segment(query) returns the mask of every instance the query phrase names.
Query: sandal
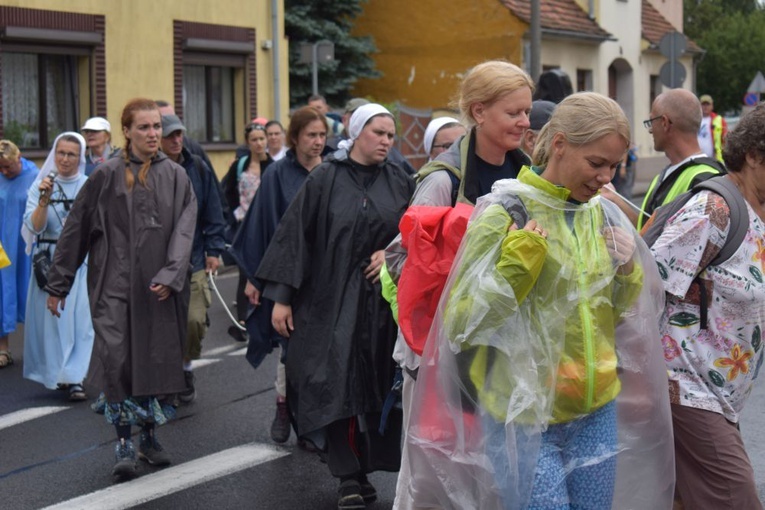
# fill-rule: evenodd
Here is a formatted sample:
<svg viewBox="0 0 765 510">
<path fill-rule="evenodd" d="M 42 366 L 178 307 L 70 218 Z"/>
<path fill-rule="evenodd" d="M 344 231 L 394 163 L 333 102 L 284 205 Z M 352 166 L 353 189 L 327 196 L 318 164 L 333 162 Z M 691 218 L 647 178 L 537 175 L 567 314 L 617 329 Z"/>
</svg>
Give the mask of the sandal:
<svg viewBox="0 0 765 510">
<path fill-rule="evenodd" d="M 87 396 L 81 384 L 72 384 L 69 388 L 69 401 L 82 401 L 87 400 Z"/>
<path fill-rule="evenodd" d="M 13 364 L 14 362 L 10 352 L 7 350 L 0 350 L 0 368 L 4 368 L 5 367 Z"/>
</svg>

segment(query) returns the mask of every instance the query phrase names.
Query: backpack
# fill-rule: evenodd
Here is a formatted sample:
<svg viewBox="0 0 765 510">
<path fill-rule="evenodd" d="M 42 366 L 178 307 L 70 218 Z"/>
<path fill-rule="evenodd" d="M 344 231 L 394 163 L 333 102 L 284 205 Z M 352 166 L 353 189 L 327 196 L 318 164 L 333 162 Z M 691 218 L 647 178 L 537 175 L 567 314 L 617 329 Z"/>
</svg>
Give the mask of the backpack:
<svg viewBox="0 0 765 510">
<path fill-rule="evenodd" d="M 402 246 L 409 252 L 400 276 L 397 293 L 399 326 L 406 342 L 415 353 L 422 355 L 432 323 L 436 313 L 441 296 L 473 211 L 473 206 L 458 202 L 454 207 L 412 206 L 406 211 L 399 224 L 402 238 Z M 519 196 L 507 195 L 501 203 L 516 225 L 522 229 L 528 221 L 529 215 Z"/>
<path fill-rule="evenodd" d="M 708 298 L 704 287 L 699 280 L 698 274 L 702 272 L 709 266 L 717 266 L 728 260 L 739 248 L 745 239 L 749 224 L 749 219 L 746 201 L 732 181 L 723 176 L 719 176 L 698 183 L 690 190 L 680 195 L 673 201 L 658 208 L 648 221 L 641 232 L 642 238 L 650 248 L 661 235 L 668 219 L 675 215 L 695 194 L 705 190 L 711 191 L 721 196 L 727 204 L 730 212 L 729 221 L 729 230 L 725 241 L 719 252 L 707 266 L 701 268 L 694 281 L 700 288 L 700 315 L 701 329 L 707 329 Z"/>
</svg>

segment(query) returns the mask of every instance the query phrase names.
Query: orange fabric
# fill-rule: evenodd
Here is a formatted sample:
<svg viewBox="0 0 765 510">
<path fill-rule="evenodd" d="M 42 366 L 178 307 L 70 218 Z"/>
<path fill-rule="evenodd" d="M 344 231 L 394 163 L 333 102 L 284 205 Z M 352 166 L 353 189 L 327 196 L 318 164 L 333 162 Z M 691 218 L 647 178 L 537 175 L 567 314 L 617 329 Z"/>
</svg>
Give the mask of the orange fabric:
<svg viewBox="0 0 765 510">
<path fill-rule="evenodd" d="M 402 218 L 399 225 L 402 236 L 402 245 L 407 251 L 407 259 L 402 270 L 398 287 L 399 325 L 409 347 L 418 355 L 422 354 L 433 319 L 435 315 L 440 297 L 459 246 L 467 228 L 468 221 L 473 210 L 473 205 L 459 203 L 454 207 L 411 206 Z"/>
</svg>

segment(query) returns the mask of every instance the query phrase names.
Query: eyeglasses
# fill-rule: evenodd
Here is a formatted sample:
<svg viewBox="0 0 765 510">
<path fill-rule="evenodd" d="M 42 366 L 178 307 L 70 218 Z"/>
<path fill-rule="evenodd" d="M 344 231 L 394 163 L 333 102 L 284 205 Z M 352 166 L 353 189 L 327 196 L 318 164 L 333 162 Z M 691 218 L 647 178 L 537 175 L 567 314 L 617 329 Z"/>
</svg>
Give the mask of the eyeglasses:
<svg viewBox="0 0 765 510">
<path fill-rule="evenodd" d="M 245 129 L 245 131 L 249 133 L 250 132 L 254 130 L 265 131 L 266 131 L 266 127 L 261 124 L 257 123 L 253 123 L 248 125 Z"/>
<path fill-rule="evenodd" d="M 649 133 L 652 133 L 653 126 L 653 122 L 660 119 L 666 115 L 659 115 L 659 116 L 651 118 L 648 119 L 643 121 L 643 126 L 647 129 Z M 671 125 L 672 123 L 671 119 L 667 118 L 667 122 Z"/>
<path fill-rule="evenodd" d="M 56 157 L 63 159 L 79 159 L 79 154 L 70 152 L 60 151 L 56 151 Z"/>
<path fill-rule="evenodd" d="M 448 142 L 450 143 L 438 144 L 432 145 L 432 149 L 440 149 L 447 150 L 451 147 L 453 143 L 452 142 Z"/>
</svg>

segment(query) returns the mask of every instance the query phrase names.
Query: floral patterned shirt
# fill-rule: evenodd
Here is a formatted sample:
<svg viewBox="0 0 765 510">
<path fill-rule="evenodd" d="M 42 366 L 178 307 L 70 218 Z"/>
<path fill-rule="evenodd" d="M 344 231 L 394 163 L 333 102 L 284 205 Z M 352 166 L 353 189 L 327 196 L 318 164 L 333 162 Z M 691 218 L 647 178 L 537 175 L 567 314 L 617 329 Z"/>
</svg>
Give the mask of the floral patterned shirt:
<svg viewBox="0 0 765 510">
<path fill-rule="evenodd" d="M 243 220 L 252 201 L 259 187 L 261 180 L 260 175 L 247 171 L 242 173 L 238 184 L 238 188 L 240 199 L 240 205 L 234 211 L 234 215 L 237 221 L 241 221 Z"/>
<path fill-rule="evenodd" d="M 749 226 L 744 242 L 730 259 L 718 266 L 709 266 L 698 275 L 706 290 L 708 309 L 707 329 L 701 329 L 699 285 L 692 283 L 700 268 L 706 266 L 722 248 L 728 232 L 729 210 L 724 198 L 705 190 L 697 194 L 668 221 L 660 237 L 651 248 L 664 284 L 667 300 L 660 327 L 670 383 L 670 398 L 672 403 L 723 414 L 727 420 L 736 423 L 763 363 L 762 335 L 765 319 L 765 225 L 747 203 Z"/>
</svg>

